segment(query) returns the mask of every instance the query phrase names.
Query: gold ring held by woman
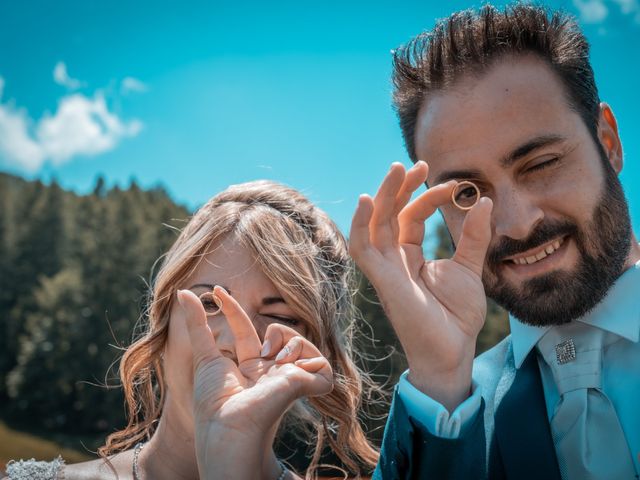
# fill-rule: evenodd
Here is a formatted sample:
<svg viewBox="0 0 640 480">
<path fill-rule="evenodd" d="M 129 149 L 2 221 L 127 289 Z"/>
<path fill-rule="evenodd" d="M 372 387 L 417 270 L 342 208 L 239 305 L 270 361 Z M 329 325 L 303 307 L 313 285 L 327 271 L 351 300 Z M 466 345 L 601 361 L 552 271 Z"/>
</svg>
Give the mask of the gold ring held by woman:
<svg viewBox="0 0 640 480">
<path fill-rule="evenodd" d="M 199 298 L 204 308 L 205 312 L 208 317 L 217 315 L 221 310 L 221 300 L 214 294 L 213 289 L 200 294 Z"/>
</svg>

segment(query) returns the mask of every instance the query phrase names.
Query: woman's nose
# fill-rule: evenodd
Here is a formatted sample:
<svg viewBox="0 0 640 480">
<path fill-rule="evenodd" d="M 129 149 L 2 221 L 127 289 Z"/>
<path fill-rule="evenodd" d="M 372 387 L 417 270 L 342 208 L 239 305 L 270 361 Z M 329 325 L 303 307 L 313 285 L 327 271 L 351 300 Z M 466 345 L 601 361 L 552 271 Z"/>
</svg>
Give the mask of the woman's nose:
<svg viewBox="0 0 640 480">
<path fill-rule="evenodd" d="M 222 352 L 225 357 L 236 360 L 236 355 L 235 336 L 227 318 L 221 311 L 216 315 L 209 317 L 209 324 L 214 336 L 217 347 Z M 255 310 L 241 304 L 245 313 L 252 321 L 252 323 L 261 341 L 263 340 L 266 328 L 260 321 L 256 321 L 256 314 Z"/>
<path fill-rule="evenodd" d="M 236 359 L 235 338 L 231 329 L 226 319 L 223 315 L 218 315 L 209 323 L 215 340 L 216 345 L 223 355 L 234 360 Z"/>
</svg>

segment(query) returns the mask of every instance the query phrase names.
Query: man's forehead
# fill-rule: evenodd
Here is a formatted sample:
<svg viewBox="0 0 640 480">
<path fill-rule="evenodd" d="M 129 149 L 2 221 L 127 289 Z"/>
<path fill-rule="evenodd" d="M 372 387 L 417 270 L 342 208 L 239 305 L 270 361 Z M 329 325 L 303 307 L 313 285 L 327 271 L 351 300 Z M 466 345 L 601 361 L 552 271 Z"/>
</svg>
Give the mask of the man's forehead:
<svg viewBox="0 0 640 480">
<path fill-rule="evenodd" d="M 486 159 L 496 161 L 514 149 L 532 139 L 545 136 L 565 133 L 580 120 L 579 116 L 569 107 L 562 83 L 553 71 L 541 59 L 525 57 L 512 62 L 501 62 L 479 76 L 465 76 L 451 88 L 441 91 L 430 97 L 420 110 L 417 120 L 415 134 L 415 145 L 418 158 L 428 161 L 434 173 L 445 165 L 449 168 L 459 168 Z"/>
</svg>

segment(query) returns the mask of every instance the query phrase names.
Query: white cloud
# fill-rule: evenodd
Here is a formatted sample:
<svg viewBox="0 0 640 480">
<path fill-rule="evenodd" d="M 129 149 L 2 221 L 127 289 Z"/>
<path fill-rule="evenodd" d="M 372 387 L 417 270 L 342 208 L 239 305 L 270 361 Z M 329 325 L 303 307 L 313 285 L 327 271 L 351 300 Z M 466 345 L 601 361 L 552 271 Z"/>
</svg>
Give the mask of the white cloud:
<svg viewBox="0 0 640 480">
<path fill-rule="evenodd" d="M 7 158 L 10 164 L 30 172 L 35 172 L 40 168 L 44 160 L 44 154 L 43 150 L 39 144 L 30 137 L 29 132 L 29 128 L 30 120 L 25 111 L 17 110 L 10 105 L 6 104 L 0 104 L 0 156 Z"/>
<path fill-rule="evenodd" d="M 634 22 L 640 24 L 640 0 L 612 0 L 619 5 L 621 11 L 624 15 L 633 16 Z"/>
<path fill-rule="evenodd" d="M 58 62 L 55 66 L 53 71 L 53 75 L 54 81 L 58 84 L 66 87 L 71 90 L 75 90 L 84 86 L 84 83 L 79 80 L 70 77 L 67 71 L 66 63 L 62 62 Z"/>
<path fill-rule="evenodd" d="M 121 86 L 121 90 L 123 94 L 127 94 L 132 92 L 143 93 L 148 92 L 148 86 L 143 82 L 133 77 L 125 77 L 122 81 Z"/>
<path fill-rule="evenodd" d="M 601 23 L 609 16 L 609 4 L 617 5 L 621 13 L 626 16 L 632 16 L 635 23 L 640 23 L 640 0 L 573 0 L 574 6 L 578 9 L 581 21 L 585 23 Z"/>
<path fill-rule="evenodd" d="M 640 5 L 638 0 L 611 0 L 615 3 L 618 4 L 622 13 L 626 15 L 638 12 L 640 9 Z"/>
<path fill-rule="evenodd" d="M 574 6 L 579 10 L 580 18 L 584 23 L 598 23 L 604 21 L 608 14 L 609 13 L 608 8 L 605 4 L 604 0 L 573 0 Z"/>
<path fill-rule="evenodd" d="M 33 120 L 24 109 L 17 108 L 12 101 L 1 102 L 4 88 L 4 78 L 0 76 L 0 160 L 16 168 L 29 172 L 37 172 L 47 160 L 58 166 L 79 155 L 94 156 L 112 150 L 124 139 L 138 135 L 143 127 L 142 121 L 135 119 L 126 122 L 109 109 L 104 94 L 98 90 L 92 98 L 78 93 L 70 94 L 61 98 L 54 114 L 46 113 L 37 121 Z"/>
<path fill-rule="evenodd" d="M 5 156 L 18 166 L 22 166 L 27 171 L 35 171 L 41 164 L 44 156 L 42 150 L 38 144 L 32 140 L 28 133 L 28 129 L 30 120 L 25 111 L 17 110 L 13 105 L 0 103 L 0 155 Z M 5 82 L 4 78 L 0 75 L 0 101 L 3 95 Z"/>
<path fill-rule="evenodd" d="M 46 115 L 40 120 L 36 132 L 38 142 L 54 164 L 60 164 L 77 155 L 93 156 L 113 149 L 122 138 L 135 136 L 142 130 L 142 122 L 135 120 L 125 123 L 119 119 L 116 115 L 109 111 L 104 96 L 98 92 L 92 100 L 80 94 L 75 94 L 64 97 L 60 101 L 55 115 Z"/>
</svg>

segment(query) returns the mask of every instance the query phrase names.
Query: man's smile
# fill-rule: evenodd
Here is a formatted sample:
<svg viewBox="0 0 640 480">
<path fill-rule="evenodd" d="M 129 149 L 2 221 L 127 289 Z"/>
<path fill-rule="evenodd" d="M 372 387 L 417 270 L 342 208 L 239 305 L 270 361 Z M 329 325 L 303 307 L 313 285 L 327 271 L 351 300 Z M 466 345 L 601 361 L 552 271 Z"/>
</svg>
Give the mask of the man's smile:
<svg viewBox="0 0 640 480">
<path fill-rule="evenodd" d="M 571 268 L 575 263 L 576 249 L 568 249 L 571 243 L 569 235 L 555 239 L 537 247 L 528 250 L 518 254 L 507 257 L 503 260 L 502 264 L 508 274 L 514 275 L 520 278 L 524 277 L 528 278 L 548 273 L 555 270 L 559 270 L 563 268 Z M 569 255 L 572 251 L 575 255 Z"/>
<path fill-rule="evenodd" d="M 519 265 L 533 264 L 552 254 L 557 250 L 558 250 L 564 241 L 564 237 L 559 239 L 556 239 L 538 247 L 526 251 L 520 254 L 508 257 L 503 261 L 512 262 Z"/>
</svg>

